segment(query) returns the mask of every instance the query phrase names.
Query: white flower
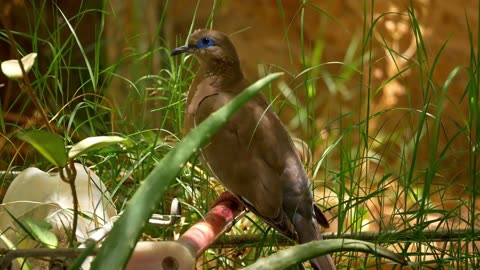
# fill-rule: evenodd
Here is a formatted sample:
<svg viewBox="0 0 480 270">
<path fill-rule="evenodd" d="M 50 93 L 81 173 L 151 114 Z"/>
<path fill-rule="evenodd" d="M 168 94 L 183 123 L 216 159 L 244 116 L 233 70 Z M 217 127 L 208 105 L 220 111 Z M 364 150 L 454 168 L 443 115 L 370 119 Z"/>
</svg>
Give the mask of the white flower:
<svg viewBox="0 0 480 270">
<path fill-rule="evenodd" d="M 17 59 L 10 59 L 12 60 L 3 61 L 1 64 L 1 69 L 4 74 L 9 78 L 14 80 L 21 79 L 23 78 L 23 74 L 19 63 Z M 27 73 L 31 70 L 37 56 L 37 53 L 31 53 L 24 56 L 21 60 L 26 74 Z"/>
</svg>

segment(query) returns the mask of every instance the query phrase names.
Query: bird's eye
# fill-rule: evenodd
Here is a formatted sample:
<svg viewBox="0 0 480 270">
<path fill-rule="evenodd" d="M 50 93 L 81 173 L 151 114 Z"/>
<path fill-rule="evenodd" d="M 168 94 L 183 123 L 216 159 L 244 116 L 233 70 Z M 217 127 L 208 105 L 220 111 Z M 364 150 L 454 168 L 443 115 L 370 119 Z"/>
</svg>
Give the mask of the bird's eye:
<svg viewBox="0 0 480 270">
<path fill-rule="evenodd" d="M 198 48 L 207 48 L 215 45 L 215 44 L 214 40 L 210 37 L 208 36 L 204 36 L 206 37 L 202 37 L 198 42 L 196 46 Z"/>
</svg>

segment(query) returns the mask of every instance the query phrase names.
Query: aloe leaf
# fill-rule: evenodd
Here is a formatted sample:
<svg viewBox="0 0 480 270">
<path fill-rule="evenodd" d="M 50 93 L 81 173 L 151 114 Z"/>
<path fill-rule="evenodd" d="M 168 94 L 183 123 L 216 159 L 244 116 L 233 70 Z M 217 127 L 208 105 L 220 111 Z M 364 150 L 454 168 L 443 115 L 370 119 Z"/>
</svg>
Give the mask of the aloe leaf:
<svg viewBox="0 0 480 270">
<path fill-rule="evenodd" d="M 352 251 L 369 253 L 379 257 L 386 258 L 406 266 L 407 262 L 404 257 L 378 245 L 360 240 L 344 239 L 330 239 L 326 240 L 314 241 L 291 247 L 285 250 L 279 251 L 267 257 L 261 259 L 247 267 L 243 270 L 252 270 L 256 269 L 269 270 L 291 269 L 292 267 L 309 259 L 335 252 L 347 252 Z"/>
</svg>

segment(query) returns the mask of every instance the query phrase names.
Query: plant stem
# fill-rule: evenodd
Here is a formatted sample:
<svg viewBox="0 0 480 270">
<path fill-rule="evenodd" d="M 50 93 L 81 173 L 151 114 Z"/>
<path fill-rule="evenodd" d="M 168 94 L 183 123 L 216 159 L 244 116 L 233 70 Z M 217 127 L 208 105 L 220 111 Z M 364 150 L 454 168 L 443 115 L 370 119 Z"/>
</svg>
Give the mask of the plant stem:
<svg viewBox="0 0 480 270">
<path fill-rule="evenodd" d="M 68 164 L 69 165 L 64 168 L 67 174 L 66 178 L 63 172 L 63 168 L 60 168 L 59 172 L 60 174 L 61 180 L 70 185 L 73 201 L 73 212 L 72 237 L 73 241 L 76 241 L 76 232 L 78 221 L 78 198 L 76 190 L 75 182 L 77 173 L 74 164 L 74 160 L 70 159 Z"/>
</svg>

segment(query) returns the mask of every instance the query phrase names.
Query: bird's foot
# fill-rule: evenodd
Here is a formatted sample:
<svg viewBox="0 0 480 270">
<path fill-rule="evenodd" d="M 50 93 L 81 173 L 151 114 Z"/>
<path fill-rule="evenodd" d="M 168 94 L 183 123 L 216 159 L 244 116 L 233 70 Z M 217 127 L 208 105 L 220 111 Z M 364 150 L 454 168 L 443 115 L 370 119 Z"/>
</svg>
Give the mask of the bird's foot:
<svg viewBox="0 0 480 270">
<path fill-rule="evenodd" d="M 244 212 L 246 209 L 244 206 L 236 196 L 231 193 L 227 191 L 225 191 L 216 199 L 211 208 L 212 208 L 220 204 L 222 204 L 229 208 L 234 214 L 230 222 L 229 228 L 225 231 L 229 231 L 235 224 L 237 218 L 238 219 L 242 217 Z"/>
</svg>

